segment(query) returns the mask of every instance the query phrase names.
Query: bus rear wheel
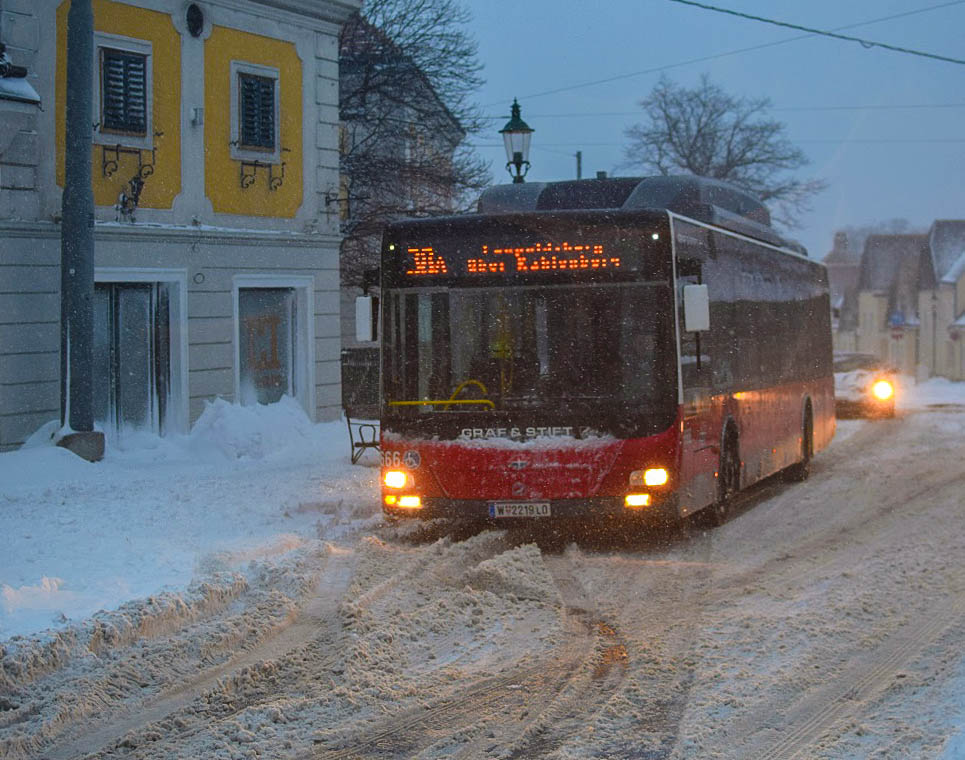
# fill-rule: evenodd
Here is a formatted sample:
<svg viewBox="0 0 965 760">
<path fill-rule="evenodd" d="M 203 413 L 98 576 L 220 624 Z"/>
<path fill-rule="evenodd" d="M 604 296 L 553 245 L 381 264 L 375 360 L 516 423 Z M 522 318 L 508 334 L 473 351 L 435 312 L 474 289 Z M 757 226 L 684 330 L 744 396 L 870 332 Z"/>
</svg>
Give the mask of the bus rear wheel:
<svg viewBox="0 0 965 760">
<path fill-rule="evenodd" d="M 809 478 L 814 448 L 813 439 L 813 420 L 810 406 L 808 406 L 805 415 L 801 439 L 802 443 L 801 460 L 784 471 L 784 479 L 789 482 L 803 482 Z"/>
</svg>

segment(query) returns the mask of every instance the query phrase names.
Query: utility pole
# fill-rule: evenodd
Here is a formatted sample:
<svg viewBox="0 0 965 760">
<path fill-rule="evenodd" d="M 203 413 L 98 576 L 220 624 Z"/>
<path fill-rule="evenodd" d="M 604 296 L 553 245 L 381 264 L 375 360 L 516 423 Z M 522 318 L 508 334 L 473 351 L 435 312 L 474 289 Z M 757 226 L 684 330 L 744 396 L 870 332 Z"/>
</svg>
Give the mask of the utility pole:
<svg viewBox="0 0 965 760">
<path fill-rule="evenodd" d="M 582 179 L 582 151 L 577 151 L 575 155 L 576 159 L 576 179 L 578 180 Z"/>
<path fill-rule="evenodd" d="M 67 19 L 67 71 L 66 94 L 65 181 L 62 205 L 61 246 L 61 423 L 65 433 L 57 444 L 91 461 L 102 459 L 104 451 L 104 434 L 93 431 L 93 363 L 94 205 L 91 174 L 93 63 L 93 13 L 91 0 L 72 0 Z"/>
</svg>

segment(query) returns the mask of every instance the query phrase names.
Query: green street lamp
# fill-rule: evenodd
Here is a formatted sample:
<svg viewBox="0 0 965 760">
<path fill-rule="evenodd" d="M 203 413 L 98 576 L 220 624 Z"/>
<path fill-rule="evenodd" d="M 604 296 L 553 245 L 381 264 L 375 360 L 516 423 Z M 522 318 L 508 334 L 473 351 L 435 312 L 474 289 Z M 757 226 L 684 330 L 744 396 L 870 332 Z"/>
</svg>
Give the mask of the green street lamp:
<svg viewBox="0 0 965 760">
<path fill-rule="evenodd" d="M 520 117 L 520 107 L 515 97 L 511 109 L 511 118 L 500 132 L 503 137 L 508 160 L 506 166 L 507 170 L 513 178 L 513 183 L 522 183 L 530 165 L 528 159 L 531 137 L 534 130 L 527 125 Z"/>
</svg>

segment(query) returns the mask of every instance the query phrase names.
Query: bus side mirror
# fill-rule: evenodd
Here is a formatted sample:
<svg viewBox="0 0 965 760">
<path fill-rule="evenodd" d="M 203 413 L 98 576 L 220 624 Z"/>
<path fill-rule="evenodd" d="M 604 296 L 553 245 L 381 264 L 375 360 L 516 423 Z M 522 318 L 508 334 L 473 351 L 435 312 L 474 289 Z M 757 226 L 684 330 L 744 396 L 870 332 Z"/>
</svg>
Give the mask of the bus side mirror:
<svg viewBox="0 0 965 760">
<path fill-rule="evenodd" d="M 706 331 L 710 329 L 709 300 L 707 285 L 703 284 L 692 284 L 683 286 L 684 318 L 686 332 Z"/>
<path fill-rule="evenodd" d="M 375 341 L 376 305 L 375 299 L 371 296 L 360 296 L 356 298 L 355 320 L 356 332 L 356 341 L 362 343 L 369 343 Z"/>
</svg>

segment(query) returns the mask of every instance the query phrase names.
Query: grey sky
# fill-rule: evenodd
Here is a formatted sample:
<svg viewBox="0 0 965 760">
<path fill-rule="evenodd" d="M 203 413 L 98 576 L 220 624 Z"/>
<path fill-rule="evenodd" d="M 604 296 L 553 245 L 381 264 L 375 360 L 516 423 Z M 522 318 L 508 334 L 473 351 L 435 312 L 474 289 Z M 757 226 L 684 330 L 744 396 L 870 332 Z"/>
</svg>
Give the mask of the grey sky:
<svg viewBox="0 0 965 760">
<path fill-rule="evenodd" d="M 640 72 L 667 66 L 666 76 L 691 87 L 703 72 L 733 95 L 771 98 L 774 116 L 787 124 L 787 135 L 806 152 L 812 163 L 801 173 L 825 179 L 830 187 L 816 199 L 794 234 L 819 259 L 830 249 L 834 229 L 901 217 L 924 229 L 934 218 L 965 218 L 965 66 L 797 32 L 663 0 L 603 0 L 599 3 L 552 0 L 478 0 L 468 3 L 475 17 L 471 31 L 477 41 L 487 83 L 477 97 L 485 113 L 494 117 L 491 132 L 474 139 L 498 183 L 508 181 L 500 135 L 514 96 L 519 99 L 524 120 L 535 129 L 528 179 L 537 181 L 575 178 L 575 151 L 582 150 L 584 178 L 600 170 L 622 174 L 624 129 L 639 120 L 638 101 L 648 93 L 661 74 Z M 950 0 L 811 0 L 709 0 L 711 5 L 955 58 L 964 58 L 965 2 L 878 23 L 861 23 L 944 4 Z M 688 62 L 759 45 L 763 48 L 695 63 Z M 607 79 L 612 81 L 581 87 L 575 85 Z"/>
</svg>

